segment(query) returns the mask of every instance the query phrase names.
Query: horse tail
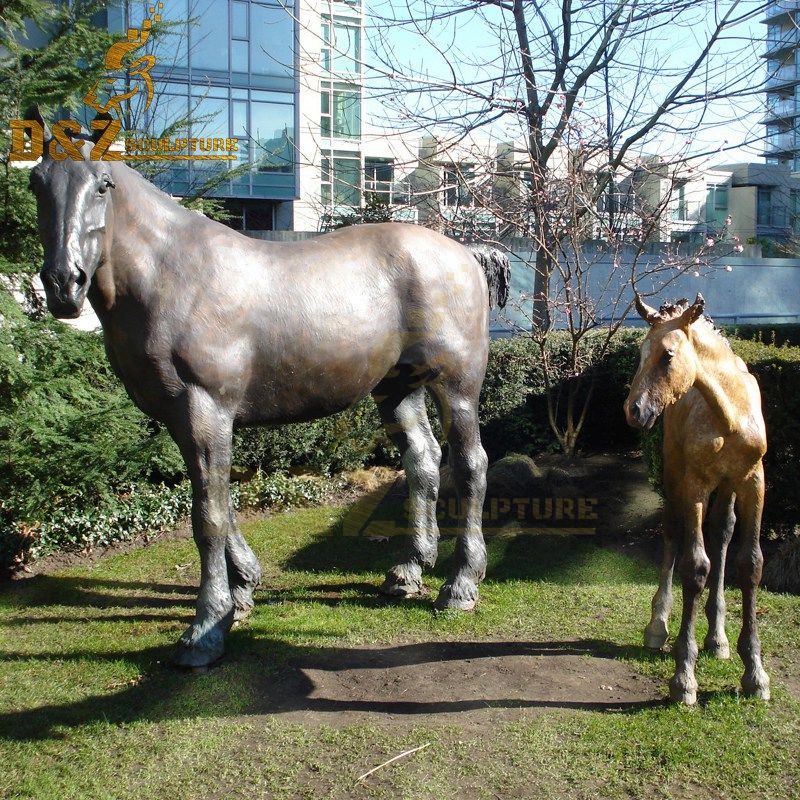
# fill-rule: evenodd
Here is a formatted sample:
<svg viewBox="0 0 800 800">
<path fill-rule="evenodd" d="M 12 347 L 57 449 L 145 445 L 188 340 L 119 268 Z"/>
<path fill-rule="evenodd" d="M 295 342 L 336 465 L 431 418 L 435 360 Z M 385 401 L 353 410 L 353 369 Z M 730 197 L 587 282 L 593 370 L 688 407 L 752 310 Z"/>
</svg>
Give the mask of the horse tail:
<svg viewBox="0 0 800 800">
<path fill-rule="evenodd" d="M 510 285 L 510 276 L 511 270 L 508 255 L 484 243 L 469 243 L 465 245 L 481 266 L 485 274 L 489 290 L 489 301 L 490 307 L 504 308 L 507 302 Z"/>
</svg>

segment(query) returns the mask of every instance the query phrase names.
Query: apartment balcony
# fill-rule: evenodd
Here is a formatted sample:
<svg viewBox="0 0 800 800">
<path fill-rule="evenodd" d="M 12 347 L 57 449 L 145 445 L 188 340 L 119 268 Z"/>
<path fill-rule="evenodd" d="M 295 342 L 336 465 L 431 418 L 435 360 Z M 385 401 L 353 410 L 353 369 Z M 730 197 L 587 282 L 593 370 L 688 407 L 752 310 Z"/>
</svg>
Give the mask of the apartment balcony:
<svg viewBox="0 0 800 800">
<path fill-rule="evenodd" d="M 779 120 L 785 120 L 800 116 L 800 108 L 798 108 L 798 103 L 794 96 L 778 99 L 768 99 L 767 104 L 767 112 L 761 120 L 762 125 Z"/>
<path fill-rule="evenodd" d="M 793 63 L 784 65 L 768 75 L 766 81 L 766 91 L 774 91 L 782 87 L 786 87 L 800 82 L 800 75 L 797 64 Z"/>
<path fill-rule="evenodd" d="M 764 156 L 777 156 L 785 154 L 793 154 L 798 147 L 794 131 L 789 131 L 784 133 L 774 134 L 766 138 Z"/>
<path fill-rule="evenodd" d="M 783 16 L 791 13 L 800 9 L 800 0 L 773 0 L 767 8 L 763 22 L 773 22 Z"/>
<path fill-rule="evenodd" d="M 795 26 L 789 29 L 781 31 L 777 36 L 767 36 L 765 51 L 761 55 L 765 58 L 773 58 L 785 51 L 797 48 L 800 43 L 800 32 Z"/>
</svg>

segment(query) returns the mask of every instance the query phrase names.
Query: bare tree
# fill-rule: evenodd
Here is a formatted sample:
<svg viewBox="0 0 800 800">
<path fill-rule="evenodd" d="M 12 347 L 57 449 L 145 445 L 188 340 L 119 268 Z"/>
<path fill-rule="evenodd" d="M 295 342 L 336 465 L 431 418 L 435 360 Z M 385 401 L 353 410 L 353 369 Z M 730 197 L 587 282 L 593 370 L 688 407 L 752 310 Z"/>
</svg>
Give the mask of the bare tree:
<svg viewBox="0 0 800 800">
<path fill-rule="evenodd" d="M 744 25 L 760 16 L 769 3 L 680 0 L 511 0 L 408 0 L 400 7 L 396 0 L 371 3 L 373 48 L 380 60 L 373 70 L 374 84 L 397 120 L 455 142 L 482 129 L 496 141 L 516 141 L 525 154 L 514 163 L 530 186 L 528 216 L 520 230 L 533 238 L 538 246 L 534 280 L 534 326 L 545 329 L 549 324 L 548 292 L 563 229 L 558 220 L 565 215 L 554 210 L 553 183 L 563 177 L 564 151 L 593 167 L 594 185 L 582 194 L 580 215 L 588 214 L 636 160 L 649 152 L 668 152 L 681 159 L 694 149 L 685 144 L 703 140 L 702 131 L 738 117 L 742 100 L 763 89 L 753 77 L 759 54 Z"/>
<path fill-rule="evenodd" d="M 702 272 L 713 267 L 727 226 L 708 235 L 703 217 L 694 228 L 700 239 L 695 248 L 655 247 L 654 242 L 670 241 L 669 219 L 680 203 L 677 192 L 699 162 L 741 142 L 715 142 L 720 126 L 741 118 L 741 108 L 763 92 L 763 82 L 756 79 L 760 53 L 747 25 L 759 19 L 770 3 L 679 0 L 422 0 L 373 0 L 371 34 L 374 61 L 369 69 L 373 92 L 387 111 L 387 124 L 434 136 L 442 153 L 471 148 L 469 182 L 471 208 L 485 210 L 493 220 L 496 240 L 524 237 L 532 275 L 526 308 L 529 330 L 541 348 L 548 390 L 550 424 L 564 452 L 573 452 L 590 404 L 598 363 L 632 307 L 632 288 L 652 295 L 686 271 Z M 568 347 L 555 361 L 549 344 L 554 325 L 567 331 Z M 604 240 L 603 248 L 586 247 L 587 240 Z M 742 248 L 732 239 L 724 253 Z"/>
</svg>

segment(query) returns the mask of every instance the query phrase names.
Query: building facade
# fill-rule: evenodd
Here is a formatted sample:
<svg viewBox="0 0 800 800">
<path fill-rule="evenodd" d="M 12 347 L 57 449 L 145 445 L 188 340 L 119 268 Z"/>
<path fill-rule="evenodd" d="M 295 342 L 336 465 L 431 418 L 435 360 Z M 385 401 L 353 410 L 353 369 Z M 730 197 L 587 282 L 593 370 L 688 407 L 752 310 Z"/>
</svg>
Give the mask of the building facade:
<svg viewBox="0 0 800 800">
<path fill-rule="evenodd" d="M 774 0 L 769 5 L 763 22 L 767 27 L 766 47 L 763 56 L 767 63 L 766 96 L 767 113 L 761 121 L 766 126 L 765 147 L 764 154 L 768 164 L 788 164 L 794 171 L 800 171 L 800 132 L 797 125 L 800 120 L 800 4 L 797 0 Z"/>
</svg>

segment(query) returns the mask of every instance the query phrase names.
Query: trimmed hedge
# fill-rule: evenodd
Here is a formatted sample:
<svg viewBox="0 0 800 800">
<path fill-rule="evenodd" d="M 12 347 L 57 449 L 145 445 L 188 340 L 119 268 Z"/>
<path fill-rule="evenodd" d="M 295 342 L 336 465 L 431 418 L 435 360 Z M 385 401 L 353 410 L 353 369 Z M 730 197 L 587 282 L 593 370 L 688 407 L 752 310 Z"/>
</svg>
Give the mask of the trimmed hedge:
<svg viewBox="0 0 800 800">
<path fill-rule="evenodd" d="M 53 320 L 31 321 L 5 291 L 0 289 L 0 565 L 9 564 L 23 549 L 37 553 L 62 548 L 79 548 L 170 524 L 187 510 L 183 463 L 167 433 L 135 409 L 108 365 L 100 335 L 77 332 Z M 369 397 L 343 413 L 309 423 L 238 431 L 235 436 L 234 464 L 246 470 L 261 473 L 312 472 L 325 477 L 366 464 L 399 464 L 399 455 L 381 428 L 374 402 Z M 556 447 L 547 424 L 545 386 L 538 347 L 531 339 L 519 337 L 492 342 L 480 408 L 483 441 L 492 461 L 510 452 L 533 454 Z M 777 348 L 755 341 L 735 341 L 733 347 L 760 380 L 770 441 L 767 463 L 768 519 L 789 523 L 797 521 L 800 503 L 796 495 L 800 429 L 795 410 L 800 391 L 800 348 Z M 637 445 L 637 435 L 626 425 L 621 407 L 637 365 L 642 329 L 624 329 L 615 337 L 603 359 L 587 373 L 595 386 L 581 446 L 615 449 Z M 571 342 L 566 334 L 556 332 L 549 342 L 551 362 L 562 371 L 562 385 L 573 378 L 565 374 Z M 659 470 L 660 450 L 655 431 L 641 440 L 654 472 Z M 585 338 L 582 355 L 590 362 L 603 341 L 600 334 Z M 256 504 L 260 507 L 272 505 L 267 495 Z"/>
</svg>

